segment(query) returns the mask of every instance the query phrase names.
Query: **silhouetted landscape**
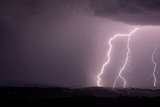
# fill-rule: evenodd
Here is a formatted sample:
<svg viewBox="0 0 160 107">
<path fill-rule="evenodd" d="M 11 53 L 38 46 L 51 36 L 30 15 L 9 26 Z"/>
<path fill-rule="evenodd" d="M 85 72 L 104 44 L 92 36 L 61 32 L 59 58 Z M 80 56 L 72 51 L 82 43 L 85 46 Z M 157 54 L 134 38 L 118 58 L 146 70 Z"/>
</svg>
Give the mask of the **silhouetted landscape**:
<svg viewBox="0 0 160 107">
<path fill-rule="evenodd" d="M 82 88 L 72 89 L 60 87 L 1 87 L 0 90 L 0 101 L 5 102 L 3 103 L 10 104 L 7 102 L 18 103 L 22 103 L 33 104 L 31 103 L 38 104 L 44 104 L 63 105 L 75 105 L 77 104 L 82 106 L 87 105 L 97 106 L 110 105 L 114 106 L 119 105 L 127 105 L 132 104 L 132 106 L 135 105 L 156 105 L 160 104 L 160 89 L 154 89 L 156 90 L 150 89 L 137 89 L 133 88 L 123 89 L 118 88 L 114 89 L 110 88 L 104 88 L 96 87 Z"/>
</svg>

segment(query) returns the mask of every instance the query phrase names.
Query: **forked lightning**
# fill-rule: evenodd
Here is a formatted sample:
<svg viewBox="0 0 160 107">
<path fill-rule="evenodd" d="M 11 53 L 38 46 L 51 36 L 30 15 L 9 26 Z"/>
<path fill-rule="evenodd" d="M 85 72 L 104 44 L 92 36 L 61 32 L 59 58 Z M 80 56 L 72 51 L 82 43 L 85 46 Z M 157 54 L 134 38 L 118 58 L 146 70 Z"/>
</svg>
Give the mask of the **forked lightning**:
<svg viewBox="0 0 160 107">
<path fill-rule="evenodd" d="M 157 83 L 157 79 L 155 73 L 156 73 L 157 63 L 155 61 L 154 57 L 156 52 L 159 47 L 156 47 L 152 54 L 151 60 L 153 63 L 154 65 L 153 72 L 152 76 L 153 74 L 154 81 L 153 86 L 156 87 Z"/>
<path fill-rule="evenodd" d="M 127 46 L 127 53 L 125 61 L 121 69 L 120 70 L 116 79 L 114 82 L 113 87 L 115 87 L 118 79 L 121 78 L 123 81 L 123 87 L 127 86 L 126 85 L 126 81 L 124 77 L 123 78 L 122 74 L 129 60 L 130 48 L 130 42 L 131 36 L 140 28 L 135 28 L 133 31 L 128 34 L 117 34 L 111 38 L 110 38 L 108 42 L 109 46 L 109 49 L 107 53 L 107 60 L 103 65 L 100 72 L 97 77 L 98 78 L 97 83 L 97 84 L 99 87 L 102 86 L 101 80 L 101 76 L 104 72 L 105 68 L 109 63 L 111 59 L 111 53 L 113 48 L 112 43 L 112 41 L 118 38 L 119 37 L 128 37 Z"/>
</svg>

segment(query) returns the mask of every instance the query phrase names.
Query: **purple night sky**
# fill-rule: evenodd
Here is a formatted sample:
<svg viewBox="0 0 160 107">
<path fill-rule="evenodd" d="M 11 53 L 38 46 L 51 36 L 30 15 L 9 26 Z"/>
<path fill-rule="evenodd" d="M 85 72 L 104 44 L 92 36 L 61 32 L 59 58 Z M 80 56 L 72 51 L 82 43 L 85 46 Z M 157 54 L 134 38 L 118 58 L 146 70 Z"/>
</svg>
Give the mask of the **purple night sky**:
<svg viewBox="0 0 160 107">
<path fill-rule="evenodd" d="M 149 88 L 153 87 L 153 76 L 151 76 L 153 71 L 154 65 L 151 60 L 152 53 L 157 46 L 160 46 L 160 0 L 0 0 L 0 86 L 7 85 L 30 84 L 38 84 L 74 87 L 96 86 L 97 76 L 100 71 L 103 64 L 106 59 L 106 54 L 109 48 L 107 43 L 110 38 L 117 34 L 129 34 L 135 27 L 140 26 L 141 28 L 132 37 L 130 43 L 131 53 L 130 62 L 127 66 L 123 74 L 127 81 L 127 87 L 145 88 Z M 126 55 L 126 38 L 125 37 L 114 40 L 113 44 L 113 49 L 110 62 L 106 68 L 104 73 L 101 77 L 103 86 L 112 87 L 114 81 Z M 156 52 L 154 58 L 157 64 L 156 72 L 157 80 L 157 87 L 160 88 L 160 47 Z M 117 86 L 121 86 L 121 81 L 119 80 Z"/>
</svg>

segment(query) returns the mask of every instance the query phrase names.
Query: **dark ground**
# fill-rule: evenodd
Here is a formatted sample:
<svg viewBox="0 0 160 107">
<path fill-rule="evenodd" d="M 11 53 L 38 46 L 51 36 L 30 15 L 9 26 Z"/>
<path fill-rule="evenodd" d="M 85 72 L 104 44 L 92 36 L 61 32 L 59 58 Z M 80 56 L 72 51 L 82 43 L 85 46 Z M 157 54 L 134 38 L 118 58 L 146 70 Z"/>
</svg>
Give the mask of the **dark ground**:
<svg viewBox="0 0 160 107">
<path fill-rule="evenodd" d="M 6 87 L 1 87 L 0 90 L 0 100 L 1 104 L 9 105 L 12 104 L 26 104 L 24 105 L 32 104 L 45 105 L 50 105 L 58 107 L 63 105 L 64 106 L 76 106 L 74 107 L 81 106 L 90 106 L 88 107 L 95 106 L 99 107 L 103 106 L 107 107 L 114 106 L 119 106 L 121 105 L 130 107 L 131 106 L 138 106 L 136 105 L 143 106 L 158 106 L 160 107 L 160 91 L 159 89 L 155 90 L 147 89 L 122 89 L 102 88 L 95 87 L 89 88 L 74 89 L 55 87 Z"/>
</svg>

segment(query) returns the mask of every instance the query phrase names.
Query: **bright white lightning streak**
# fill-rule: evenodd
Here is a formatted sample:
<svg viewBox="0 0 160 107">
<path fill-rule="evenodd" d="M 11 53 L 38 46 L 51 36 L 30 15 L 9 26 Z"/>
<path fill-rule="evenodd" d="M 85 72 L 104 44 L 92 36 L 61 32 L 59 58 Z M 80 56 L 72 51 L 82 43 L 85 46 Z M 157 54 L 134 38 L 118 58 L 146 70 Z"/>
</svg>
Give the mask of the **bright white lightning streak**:
<svg viewBox="0 0 160 107">
<path fill-rule="evenodd" d="M 155 76 L 157 64 L 154 59 L 155 54 L 157 50 L 159 47 L 158 47 L 156 48 L 155 49 L 152 54 L 152 58 L 151 59 L 154 65 L 153 73 L 154 81 L 154 85 L 153 83 L 154 87 L 156 87 L 157 81 L 156 74 Z"/>
<path fill-rule="evenodd" d="M 113 46 L 112 45 L 112 41 L 116 39 L 118 37 L 129 37 L 128 39 L 127 46 L 128 51 L 127 54 L 125 62 L 122 68 L 121 68 L 117 78 L 116 79 L 113 86 L 114 88 L 119 77 L 124 81 L 124 83 L 123 88 L 126 84 L 126 80 L 121 76 L 123 75 L 121 75 L 126 66 L 128 62 L 130 50 L 129 42 L 130 42 L 130 36 L 138 30 L 140 28 L 135 28 L 131 33 L 127 34 L 117 34 L 113 37 L 109 39 L 108 43 L 109 45 L 109 49 L 107 55 L 107 60 L 103 65 L 101 70 L 97 77 L 98 78 L 97 83 L 97 84 L 99 87 L 102 86 L 100 82 L 101 82 L 101 76 L 104 72 L 105 67 L 109 64 L 111 57 L 111 53 Z"/>
</svg>

